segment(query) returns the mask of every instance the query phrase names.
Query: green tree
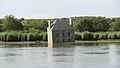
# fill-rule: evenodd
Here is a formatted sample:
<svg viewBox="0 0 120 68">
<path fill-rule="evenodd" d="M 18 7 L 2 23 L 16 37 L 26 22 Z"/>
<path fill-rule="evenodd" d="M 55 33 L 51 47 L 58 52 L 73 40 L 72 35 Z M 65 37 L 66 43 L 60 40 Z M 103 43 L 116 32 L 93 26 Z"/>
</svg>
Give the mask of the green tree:
<svg viewBox="0 0 120 68">
<path fill-rule="evenodd" d="M 2 19 L 0 19 L 0 24 L 2 24 Z"/>
<path fill-rule="evenodd" d="M 84 31 L 95 32 L 105 32 L 109 30 L 110 26 L 110 19 L 103 17 L 75 17 L 73 23 L 75 24 L 73 24 L 75 31 L 84 32 Z"/>
<path fill-rule="evenodd" d="M 75 22 L 74 25 L 75 30 L 80 32 L 89 31 L 89 32 L 93 31 L 93 26 L 92 28 L 93 23 L 92 20 L 88 19 L 82 19 L 80 20 Z"/>
<path fill-rule="evenodd" d="M 24 21 L 24 18 L 22 18 L 21 17 L 20 22 Z"/>
<path fill-rule="evenodd" d="M 111 25 L 111 31 L 120 31 L 120 22 L 112 22 Z"/>
<path fill-rule="evenodd" d="M 3 28 L 3 24 L 0 24 L 0 31 L 1 33 L 3 29 L 1 28 Z"/>
<path fill-rule="evenodd" d="M 110 26 L 110 19 L 103 17 L 93 17 L 92 19 L 93 23 L 92 28 L 93 26 L 93 31 L 91 32 L 105 32 L 109 30 Z"/>
<path fill-rule="evenodd" d="M 5 16 L 3 23 L 3 29 L 6 30 L 22 30 L 23 28 L 22 24 L 19 22 L 19 20 L 12 15 L 7 15 L 9 16 Z"/>
<path fill-rule="evenodd" d="M 30 21 L 25 20 L 21 22 L 23 26 L 24 31 L 25 30 L 29 30 L 30 27 L 29 22 Z"/>
<path fill-rule="evenodd" d="M 47 27 L 48 23 L 47 25 L 47 20 L 41 19 L 28 19 L 23 21 L 22 20 L 23 27 L 24 25 L 25 30 L 30 30 L 32 28 L 33 30 L 33 28 L 37 30 L 44 31 L 46 31 Z"/>
</svg>

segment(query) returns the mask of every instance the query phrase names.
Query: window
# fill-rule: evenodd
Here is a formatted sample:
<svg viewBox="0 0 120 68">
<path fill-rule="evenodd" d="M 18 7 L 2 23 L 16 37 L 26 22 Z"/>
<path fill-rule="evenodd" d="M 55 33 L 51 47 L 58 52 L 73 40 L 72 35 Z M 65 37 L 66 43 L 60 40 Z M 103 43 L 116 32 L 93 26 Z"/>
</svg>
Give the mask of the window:
<svg viewBox="0 0 120 68">
<path fill-rule="evenodd" d="M 56 33 L 56 36 L 59 37 L 59 35 L 60 34 Z"/>
<path fill-rule="evenodd" d="M 63 42 L 65 42 L 65 39 L 63 39 Z"/>
<path fill-rule="evenodd" d="M 59 43 L 59 40 L 57 38 L 57 43 Z"/>
<path fill-rule="evenodd" d="M 70 36 L 70 32 L 68 32 L 68 36 Z"/>
<path fill-rule="evenodd" d="M 67 40 L 70 42 L 70 39 Z"/>
<path fill-rule="evenodd" d="M 62 36 L 64 36 L 64 33 L 62 33 Z"/>
</svg>

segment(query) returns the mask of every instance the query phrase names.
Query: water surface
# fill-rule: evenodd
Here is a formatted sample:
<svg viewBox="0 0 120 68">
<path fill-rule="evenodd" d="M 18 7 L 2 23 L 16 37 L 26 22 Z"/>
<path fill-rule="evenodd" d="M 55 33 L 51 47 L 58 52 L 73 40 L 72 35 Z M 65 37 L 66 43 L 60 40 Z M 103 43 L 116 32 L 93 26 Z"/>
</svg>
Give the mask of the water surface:
<svg viewBox="0 0 120 68">
<path fill-rule="evenodd" d="M 120 43 L 106 43 L 108 44 L 102 43 L 85 43 L 83 44 L 76 44 L 76 46 L 68 47 L 63 47 L 51 48 L 38 46 L 36 45 L 38 47 L 32 47 L 28 45 L 29 46 L 20 45 L 20 46 L 20 48 L 18 45 L 0 45 L 0 68 L 120 68 Z M 25 47 L 21 47 L 22 46 L 24 46 Z"/>
</svg>

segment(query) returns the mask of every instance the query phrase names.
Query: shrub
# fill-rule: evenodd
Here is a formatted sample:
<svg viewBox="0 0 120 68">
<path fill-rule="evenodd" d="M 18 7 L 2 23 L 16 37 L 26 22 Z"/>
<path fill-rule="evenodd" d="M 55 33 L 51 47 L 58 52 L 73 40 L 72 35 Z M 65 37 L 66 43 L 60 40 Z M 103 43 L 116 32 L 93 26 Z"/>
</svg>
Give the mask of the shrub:
<svg viewBox="0 0 120 68">
<path fill-rule="evenodd" d="M 43 40 L 43 34 L 42 33 L 38 34 L 37 40 L 38 39 L 39 41 Z"/>
<path fill-rule="evenodd" d="M 6 41 L 7 33 L 8 32 L 4 32 L 3 34 L 2 32 L 1 39 L 2 41 Z"/>
<path fill-rule="evenodd" d="M 78 40 L 82 40 L 82 33 L 78 32 L 75 32 L 75 39 Z"/>
<path fill-rule="evenodd" d="M 47 32 L 44 32 L 43 35 L 43 41 L 47 41 Z"/>
<path fill-rule="evenodd" d="M 32 35 L 33 34 L 29 33 L 27 35 L 27 41 L 31 41 Z"/>
<path fill-rule="evenodd" d="M 27 41 L 27 33 L 23 33 L 21 36 L 21 41 Z"/>
<path fill-rule="evenodd" d="M 17 38 L 18 36 L 18 41 L 22 41 L 22 33 L 18 33 Z"/>
<path fill-rule="evenodd" d="M 35 33 L 30 33 L 19 31 L 20 32 L 16 31 L 8 31 L 6 32 L 1 32 L 0 35 L 0 41 L 47 41 L 48 40 L 47 37 L 47 32 Z M 75 40 L 95 40 L 110 39 L 120 39 L 120 32 L 93 32 L 95 33 L 89 32 L 82 32 L 84 33 L 79 32 L 75 32 Z"/>
<path fill-rule="evenodd" d="M 93 38 L 94 38 L 92 33 L 88 32 L 84 32 L 82 35 L 82 40 L 93 40 Z"/>
<path fill-rule="evenodd" d="M 93 36 L 94 40 L 98 40 L 99 38 L 99 33 L 93 33 Z"/>
<path fill-rule="evenodd" d="M 109 33 L 108 36 L 109 39 L 117 39 L 118 37 L 116 33 Z"/>
<path fill-rule="evenodd" d="M 116 35 L 116 39 L 120 39 L 120 32 L 117 32 Z"/>
</svg>

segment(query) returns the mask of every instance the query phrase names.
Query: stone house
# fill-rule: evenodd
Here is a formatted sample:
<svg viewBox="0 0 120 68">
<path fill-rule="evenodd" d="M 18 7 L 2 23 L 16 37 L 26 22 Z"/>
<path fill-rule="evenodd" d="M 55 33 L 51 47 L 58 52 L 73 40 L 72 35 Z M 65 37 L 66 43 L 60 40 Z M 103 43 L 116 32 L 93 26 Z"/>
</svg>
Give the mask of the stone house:
<svg viewBox="0 0 120 68">
<path fill-rule="evenodd" d="M 72 26 L 72 20 L 70 17 L 69 22 L 69 24 L 67 21 L 63 19 L 59 19 L 55 20 L 52 24 L 49 20 L 48 22 L 48 26 L 47 30 L 48 34 L 48 46 L 53 47 L 55 45 L 65 45 L 63 44 L 67 45 L 74 44 L 75 40 L 74 30 Z"/>
</svg>

